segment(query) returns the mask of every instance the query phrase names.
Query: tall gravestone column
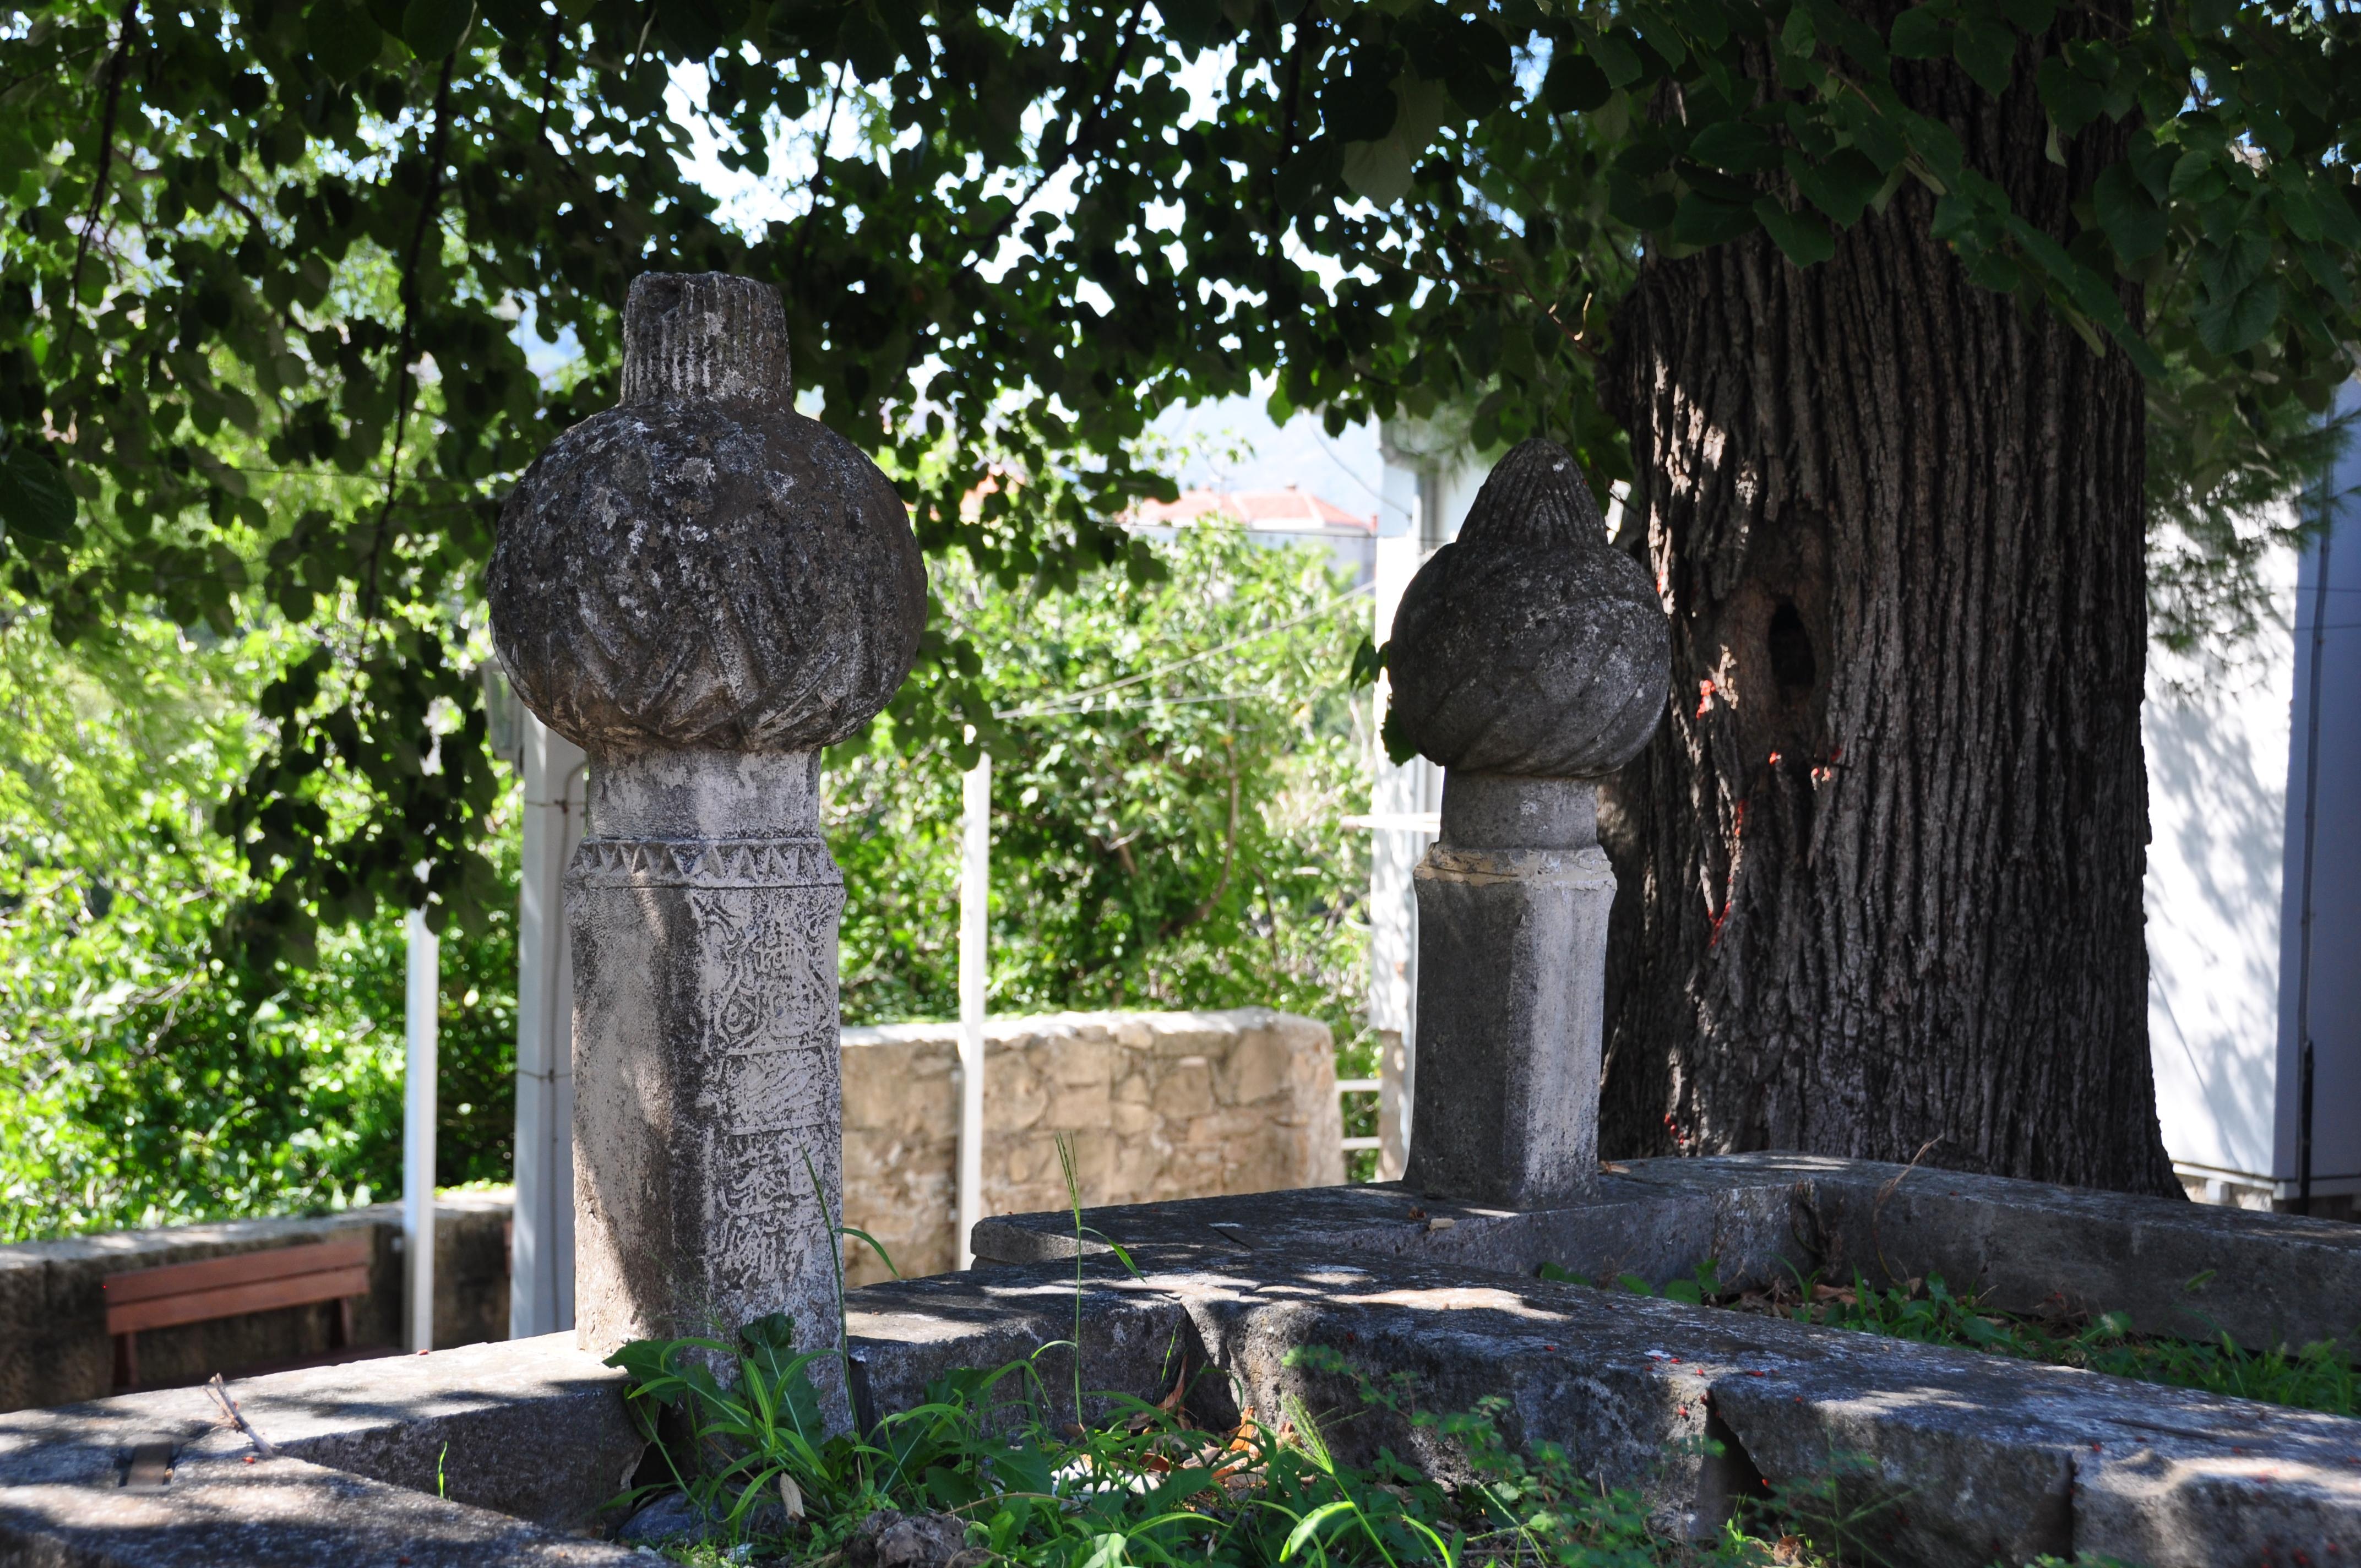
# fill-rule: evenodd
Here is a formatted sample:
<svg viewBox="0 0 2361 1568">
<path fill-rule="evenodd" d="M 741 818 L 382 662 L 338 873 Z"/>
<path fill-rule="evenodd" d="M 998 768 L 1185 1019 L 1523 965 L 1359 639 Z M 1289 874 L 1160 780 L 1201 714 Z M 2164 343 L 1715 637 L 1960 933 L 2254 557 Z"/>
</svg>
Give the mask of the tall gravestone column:
<svg viewBox="0 0 2361 1568">
<path fill-rule="evenodd" d="M 903 503 L 883 474 L 851 442 L 793 411 L 785 317 L 774 289 L 730 276 L 651 274 L 634 281 L 626 305 L 621 401 L 562 434 L 527 473 L 505 509 L 488 580 L 499 652 L 525 704 L 589 755 L 589 828 L 566 877 L 575 987 L 577 1330 L 581 1345 L 603 1353 L 636 1337 L 729 1333 L 763 1314 L 790 1312 L 805 1349 L 833 1343 L 839 1332 L 832 1252 L 842 1197 L 837 949 L 842 882 L 819 832 L 818 749 L 852 732 L 887 702 L 914 662 L 927 605 L 923 567 Z"/>
<path fill-rule="evenodd" d="M 1531 1209 L 1582 1199 L 1595 1187 L 1605 946 L 1615 879 L 1596 837 L 1596 782 L 1639 752 L 1664 711 L 1669 676 L 1669 623 L 1641 565 L 1609 547 L 1597 506 L 1568 453 L 1539 439 L 1519 445 L 1492 470 L 1458 536 L 1421 567 L 1400 601 L 1389 655 L 1393 721 L 1402 736 L 1445 769 L 1440 839 L 1417 869 L 1419 1076 L 1405 1184 L 1434 1195 Z"/>
</svg>

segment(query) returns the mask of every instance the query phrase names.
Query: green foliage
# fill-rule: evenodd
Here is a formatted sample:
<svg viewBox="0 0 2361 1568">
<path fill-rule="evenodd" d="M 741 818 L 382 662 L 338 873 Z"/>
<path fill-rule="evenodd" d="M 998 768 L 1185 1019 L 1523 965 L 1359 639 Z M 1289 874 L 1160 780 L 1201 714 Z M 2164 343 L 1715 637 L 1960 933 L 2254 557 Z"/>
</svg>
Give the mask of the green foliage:
<svg viewBox="0 0 2361 1568">
<path fill-rule="evenodd" d="M 792 1325 L 776 1317 L 748 1326 L 733 1345 L 711 1339 L 633 1343 L 609 1359 L 631 1375 L 630 1405 L 672 1469 L 669 1481 L 626 1494 L 620 1508 L 678 1487 L 713 1526 L 706 1541 L 671 1550 L 675 1562 L 819 1559 L 837 1550 L 875 1509 L 947 1512 L 965 1522 L 970 1542 L 1007 1562 L 1060 1568 L 1187 1562 L 1257 1568 L 1294 1562 L 1333 1568 L 1511 1562 L 1569 1568 L 1773 1563 L 1773 1542 L 1733 1527 L 1719 1539 L 1694 1543 L 1655 1531 L 1638 1493 L 1599 1488 L 1554 1443 L 1519 1451 L 1500 1434 L 1507 1402 L 1446 1416 L 1418 1409 L 1407 1378 L 1370 1379 L 1332 1351 L 1296 1351 L 1290 1363 L 1356 1388 L 1364 1415 L 1384 1409 L 1459 1460 L 1469 1480 L 1447 1486 L 1386 1449 L 1367 1468 L 1339 1462 L 1309 1411 L 1293 1404 L 1275 1433 L 1249 1420 L 1220 1434 L 1195 1429 L 1185 1411 L 1186 1373 L 1163 1404 L 1101 1395 L 1115 1419 L 1094 1431 L 1059 1422 L 1034 1360 L 989 1371 L 956 1370 L 930 1383 L 916 1408 L 885 1416 L 870 1435 L 822 1435 L 810 1369 L 819 1354 L 792 1352 Z M 1822 1556 L 1793 1539 L 1775 1562 L 1815 1565 Z M 1760 1528 L 1780 1518 L 1786 1494 L 1744 1522 Z M 1823 1485 L 1817 1477 L 1794 1498 L 1809 1505 Z"/>
<path fill-rule="evenodd" d="M 1828 1286 L 1816 1274 L 1795 1279 L 1794 1290 L 1726 1292 L 1709 1259 L 1687 1280 L 1672 1280 L 1659 1291 L 1636 1276 L 1621 1275 L 1615 1285 L 1627 1292 L 1788 1316 L 1796 1321 L 2072 1366 L 2118 1376 L 2354 1417 L 2361 1412 L 2361 1374 L 2334 1341 L 2249 1351 L 2213 1324 L 2192 1300 L 2181 1309 L 2203 1338 L 2133 1332 L 2129 1314 L 2024 1313 L 2002 1310 L 1972 1295 L 1955 1294 L 1938 1275 L 1877 1288 L 1857 1272 L 1850 1286 Z M 1543 1264 L 1540 1277 L 1582 1284 L 1591 1283 L 1552 1264 Z M 2211 1277 L 2206 1275 L 2187 1287 L 2192 1298 Z"/>
<path fill-rule="evenodd" d="M 323 938 L 314 968 L 258 970 L 236 945 L 216 943 L 222 916 L 242 894 L 242 867 L 204 820 L 249 755 L 253 695 L 289 655 L 284 638 L 257 631 L 225 641 L 140 615 L 112 621 L 65 651 L 48 634 L 43 611 L 20 609 L 0 641 L 0 1240 L 342 1205 L 399 1190 L 404 952 L 401 914 L 392 910 Z M 507 1176 L 512 1118 L 514 922 L 503 910 L 478 938 L 453 932 L 444 952 L 450 986 L 441 1022 L 443 1184 Z M 500 977 L 478 990 L 467 976 Z"/>
<path fill-rule="evenodd" d="M 426 899 L 434 923 L 479 927 L 500 890 L 480 852 L 499 795 L 467 666 L 483 652 L 475 588 L 500 499 L 553 433 L 611 400 L 623 287 L 643 268 L 729 269 L 782 285 L 802 385 L 829 423 L 894 461 L 926 545 L 1001 582 L 1069 588 L 1098 567 L 1146 563 L 1115 521 L 1131 500 L 1171 490 L 1137 450 L 1158 410 L 1276 380 L 1273 411 L 1318 408 L 1328 422 L 1466 409 L 1477 446 L 1553 434 L 1608 479 L 1628 465 L 1592 376 L 1639 260 L 1767 234 L 1792 264 L 1820 265 L 1850 228 L 1915 184 L 1971 276 L 2135 358 L 2151 377 L 2157 493 L 2197 506 L 2245 486 L 2285 493 L 2301 468 L 2285 438 L 2347 372 L 2356 332 L 2355 14 L 2283 0 L 2136 0 L 2105 8 L 2031 0 L 1928 0 L 1880 28 L 1830 0 L 1599 0 L 1585 5 L 1080 0 L 1015 7 L 288 0 L 192 10 L 52 0 L 0 34 L 0 511 L 10 582 L 70 644 L 139 606 L 227 638 L 269 605 L 316 641 L 261 693 L 262 739 L 221 822 L 247 861 L 240 942 L 306 961 L 313 930 Z M 2035 94 L 2052 128 L 2049 154 L 2090 177 L 2071 213 L 2016 213 L 1982 150 L 1910 104 L 1938 77 L 1976 93 Z M 993 728 L 974 650 L 957 630 L 933 638 L 894 723 L 911 747 Z M 692 129 L 780 196 L 780 221 L 735 226 L 682 170 Z M 522 331 L 579 346 L 579 363 L 545 381 L 528 367 Z M 458 716 L 436 772 L 420 766 L 438 709 Z"/>
<path fill-rule="evenodd" d="M 1328 568 L 1324 551 L 1266 547 L 1234 531 L 1199 525 L 1156 550 L 1149 581 L 1114 570 L 1086 578 L 1070 596 L 1002 586 L 954 563 L 936 571 L 936 613 L 974 659 L 972 677 L 994 705 L 974 743 L 991 751 L 994 814 L 990 1009 L 1009 1014 L 1073 1008 L 1280 1006 L 1321 1017 L 1349 1040 L 1367 955 L 1357 890 L 1367 885 L 1367 840 L 1338 819 L 1366 806 L 1366 712 L 1336 678 L 1347 651 L 1368 625 L 1368 599 Z M 962 767 L 974 751 L 888 719 L 829 758 L 829 835 L 847 881 L 841 970 L 846 1018 L 856 1023 L 955 1015 Z"/>
<path fill-rule="evenodd" d="M 222 927 L 249 886 L 245 863 L 205 821 L 255 753 L 254 705 L 308 643 L 287 628 L 225 639 L 130 615 L 60 648 L 35 608 L 0 632 L 0 835 L 16 851 L 1 868 L 0 1169 L 10 1238 L 346 1204 L 399 1190 L 404 983 L 402 917 L 394 907 L 318 932 L 312 964 L 260 963 Z M 1150 582 L 1110 571 L 1074 597 L 1002 587 L 956 565 L 938 575 L 938 594 L 981 655 L 975 674 L 1010 718 L 994 721 L 996 823 L 994 1008 L 1272 1004 L 1324 1018 L 1351 1049 L 1366 937 L 1352 892 L 1366 884 L 1366 841 L 1336 820 L 1367 801 L 1355 707 L 1334 675 L 1368 612 L 1314 551 L 1264 548 L 1234 532 L 1199 527 L 1158 553 Z M 960 756 L 938 741 L 907 742 L 890 719 L 829 760 L 829 835 L 849 883 L 841 965 L 852 1022 L 955 1014 Z M 513 1120 L 516 855 L 512 784 L 506 784 L 485 848 L 494 881 L 478 932 L 445 931 L 438 1180 L 506 1179 Z M 366 814 L 350 789 L 326 787 L 318 800 L 335 820 Z M 1124 681 L 1085 708 L 1066 694 Z"/>
</svg>

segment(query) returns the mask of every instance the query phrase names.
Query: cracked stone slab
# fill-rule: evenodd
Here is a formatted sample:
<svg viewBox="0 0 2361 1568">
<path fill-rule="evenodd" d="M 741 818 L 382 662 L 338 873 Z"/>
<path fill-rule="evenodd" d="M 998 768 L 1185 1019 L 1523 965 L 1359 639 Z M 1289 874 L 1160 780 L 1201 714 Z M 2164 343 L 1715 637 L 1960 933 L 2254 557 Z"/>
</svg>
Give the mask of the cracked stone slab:
<svg viewBox="0 0 2361 1568">
<path fill-rule="evenodd" d="M 1879 1286 L 1938 1273 L 1956 1289 L 1982 1290 L 1996 1306 L 2022 1311 L 2058 1301 L 2079 1310 L 2128 1312 L 2136 1331 L 2211 1338 L 2223 1332 L 2253 1349 L 2332 1339 L 2361 1358 L 2361 1225 L 1900 1165 L 1774 1152 L 1725 1157 L 1636 1160 L 1609 1168 L 1591 1201 L 1529 1211 L 1435 1200 L 1392 1182 L 1084 1211 L 1084 1225 L 1133 1249 L 1213 1257 L 1257 1247 L 1307 1255 L 1366 1254 L 1531 1277 L 1544 1261 L 1596 1280 L 1631 1272 L 1658 1286 L 1713 1258 L 1725 1283 L 1741 1288 L 1817 1268 L 1848 1281 L 1856 1268 Z M 1072 1216 L 1054 1212 L 988 1218 L 973 1231 L 978 1256 L 1019 1264 L 1073 1255 Z"/>
<path fill-rule="evenodd" d="M 1080 1376 L 1084 1420 L 1105 1420 L 1126 1398 L 1155 1404 L 1179 1383 L 1200 1383 L 1209 1361 L 1191 1317 L 1173 1292 L 1128 1277 L 1087 1279 L 1079 1289 L 1070 1263 L 1022 1269 L 987 1268 L 869 1287 L 849 1295 L 846 1324 L 856 1406 L 863 1424 L 922 1402 L 928 1382 L 957 1368 L 994 1369 L 1022 1362 L 1031 1373 L 1001 1391 L 1005 1398 L 1035 1398 L 1054 1426 L 1074 1420 L 1074 1343 L 1083 1346 Z M 1236 1413 L 1217 1382 L 1191 1406 L 1208 1424 L 1235 1423 Z"/>
<path fill-rule="evenodd" d="M 432 1495 L 440 1483 L 451 1501 L 561 1530 L 584 1524 L 625 1488 L 645 1446 L 622 1406 L 623 1374 L 601 1365 L 564 1333 L 434 1354 L 360 1362 L 240 1380 L 227 1386 L 249 1424 L 287 1458 L 397 1489 Z M 251 1450 L 244 1437 L 228 1429 L 203 1388 L 178 1388 L 0 1416 L 0 1500 L 21 1499 L 25 1488 L 112 1491 L 131 1454 L 161 1445 L 176 1455 L 238 1461 Z"/>
<path fill-rule="evenodd" d="M 2305 1553 L 2318 1563 L 2361 1541 L 2361 1421 L 1862 1333 L 1543 1281 L 1472 1282 L 1457 1271 L 1397 1261 L 1368 1265 L 1240 1259 L 1150 1280 L 1184 1300 L 1208 1352 L 1257 1409 L 1273 1410 L 1290 1395 L 1313 1412 L 1340 1453 L 1366 1458 L 1385 1443 L 1448 1473 L 1455 1461 L 1397 1418 L 1362 1409 L 1349 1381 L 1288 1365 L 1290 1352 L 1321 1344 L 1372 1373 L 1410 1372 L 1422 1406 L 1439 1411 L 1468 1410 L 1488 1396 L 1509 1400 L 1511 1440 L 1564 1445 L 1581 1473 L 1643 1490 L 1663 1524 L 1707 1534 L 1718 1529 L 1734 1495 L 1831 1475 L 1847 1508 L 1871 1508 L 1863 1531 L 1898 1561 L 1959 1568 L 2081 1550 L 2159 1568 L 2220 1568 Z"/>
<path fill-rule="evenodd" d="M 157 1481 L 143 1474 L 124 1485 L 110 1463 L 104 1475 L 81 1482 L 60 1479 L 0 1485 L 0 1563 L 17 1568 L 311 1568 L 406 1564 L 410 1568 L 617 1568 L 648 1561 L 634 1551 L 559 1532 L 504 1515 L 286 1456 L 247 1464 L 244 1454 L 206 1441 L 175 1453 Z"/>
<path fill-rule="evenodd" d="M 1791 1178 L 1779 1175 L 1690 1190 L 1612 1173 L 1601 1178 L 1594 1199 L 1578 1204 L 1532 1211 L 1426 1197 L 1396 1181 L 1086 1210 L 1082 1252 L 1104 1253 L 1107 1237 L 1133 1253 L 1174 1261 L 1260 1255 L 1336 1257 L 1361 1255 L 1530 1277 L 1545 1262 L 1597 1280 L 1631 1273 L 1655 1285 L 1686 1276 L 1706 1257 L 1718 1258 L 1723 1279 L 1740 1286 L 1785 1277 L 1789 1266 L 1811 1266 L 1791 1238 Z M 1071 1214 L 1052 1212 L 986 1218 L 974 1228 L 972 1245 L 979 1257 L 1006 1265 L 1072 1257 L 1077 1246 Z"/>
</svg>

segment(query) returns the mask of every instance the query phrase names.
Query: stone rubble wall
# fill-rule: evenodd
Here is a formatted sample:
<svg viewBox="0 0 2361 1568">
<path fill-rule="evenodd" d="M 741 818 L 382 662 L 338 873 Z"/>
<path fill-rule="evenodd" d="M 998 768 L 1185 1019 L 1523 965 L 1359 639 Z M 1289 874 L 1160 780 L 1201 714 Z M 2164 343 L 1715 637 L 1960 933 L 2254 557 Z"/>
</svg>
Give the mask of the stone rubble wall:
<svg viewBox="0 0 2361 1568">
<path fill-rule="evenodd" d="M 1344 1174 L 1332 1035 L 1323 1023 L 1266 1007 L 1217 1012 L 1081 1013 L 991 1020 L 987 1025 L 983 1212 L 993 1216 L 1068 1207 L 1057 1140 L 1071 1138 L 1084 1207 L 1341 1184 Z M 957 1025 L 923 1024 L 848 1028 L 843 1033 L 845 1223 L 873 1234 L 905 1277 L 939 1273 L 956 1266 Z M 885 1266 L 859 1241 L 846 1243 L 847 1283 L 868 1284 L 890 1277 Z"/>
</svg>

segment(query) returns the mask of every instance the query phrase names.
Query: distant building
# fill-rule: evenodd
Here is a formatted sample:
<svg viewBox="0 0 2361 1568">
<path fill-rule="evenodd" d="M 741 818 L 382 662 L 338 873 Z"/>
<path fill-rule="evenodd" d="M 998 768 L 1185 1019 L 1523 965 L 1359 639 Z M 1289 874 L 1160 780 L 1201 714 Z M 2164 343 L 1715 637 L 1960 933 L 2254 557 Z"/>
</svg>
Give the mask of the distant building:
<svg viewBox="0 0 2361 1568">
<path fill-rule="evenodd" d="M 1353 587 L 1368 585 L 1375 572 L 1378 520 L 1376 514 L 1355 514 L 1318 496 L 1291 486 L 1277 490 L 1225 491 L 1198 488 L 1187 490 L 1172 502 L 1144 502 L 1126 521 L 1135 531 L 1159 538 L 1171 538 L 1180 528 L 1209 522 L 1241 528 L 1258 542 L 1274 546 L 1310 540 L 1325 542 L 1335 567 L 1350 574 Z"/>
</svg>

